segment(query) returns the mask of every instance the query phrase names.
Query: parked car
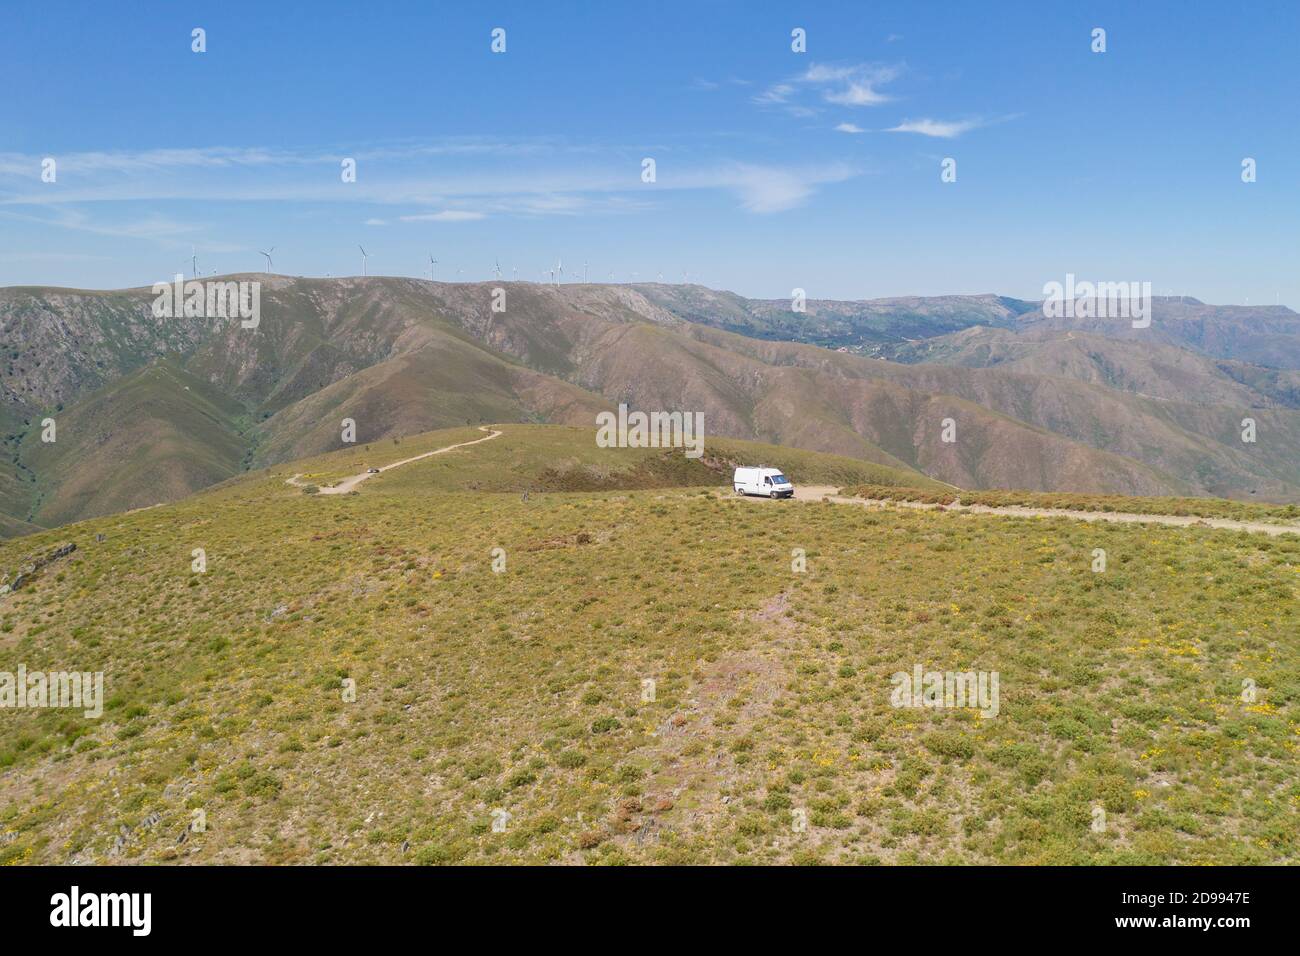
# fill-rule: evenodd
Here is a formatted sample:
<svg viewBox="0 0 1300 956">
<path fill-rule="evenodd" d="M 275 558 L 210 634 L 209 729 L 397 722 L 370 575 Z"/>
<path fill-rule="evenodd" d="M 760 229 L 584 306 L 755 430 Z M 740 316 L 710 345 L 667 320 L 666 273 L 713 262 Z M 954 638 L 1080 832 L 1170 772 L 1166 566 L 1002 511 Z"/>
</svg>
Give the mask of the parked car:
<svg viewBox="0 0 1300 956">
<path fill-rule="evenodd" d="M 740 467 L 735 470 L 733 481 L 735 494 L 760 495 L 774 499 L 791 497 L 794 493 L 794 486 L 778 469 L 761 466 L 757 467 Z"/>
<path fill-rule="evenodd" d="M 376 467 L 371 467 L 367 469 L 367 474 L 376 474 L 380 472 L 380 469 Z"/>
</svg>

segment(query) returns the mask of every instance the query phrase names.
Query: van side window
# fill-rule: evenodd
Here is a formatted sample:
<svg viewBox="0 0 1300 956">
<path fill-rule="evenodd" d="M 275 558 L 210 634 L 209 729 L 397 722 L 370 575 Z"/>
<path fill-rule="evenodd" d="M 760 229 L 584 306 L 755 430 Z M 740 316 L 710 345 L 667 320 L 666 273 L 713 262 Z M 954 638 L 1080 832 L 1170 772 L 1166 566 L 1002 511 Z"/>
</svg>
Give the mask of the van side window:
<svg viewBox="0 0 1300 956">
<path fill-rule="evenodd" d="M 772 483 L 770 476 L 764 478 L 764 484 L 770 486 Z"/>
</svg>

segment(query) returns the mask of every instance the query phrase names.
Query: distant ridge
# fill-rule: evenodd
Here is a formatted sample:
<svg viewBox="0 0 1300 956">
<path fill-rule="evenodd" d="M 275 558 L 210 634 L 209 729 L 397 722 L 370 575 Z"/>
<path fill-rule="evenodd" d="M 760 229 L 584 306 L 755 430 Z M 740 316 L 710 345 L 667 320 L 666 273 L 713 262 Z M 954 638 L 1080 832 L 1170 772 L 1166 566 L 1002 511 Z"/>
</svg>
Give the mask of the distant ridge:
<svg viewBox="0 0 1300 956">
<path fill-rule="evenodd" d="M 1281 307 L 1208 306 L 1191 299 L 1155 299 L 1149 330 L 1110 320 L 1048 320 L 1033 302 L 995 295 L 906 297 L 850 302 L 810 299 L 803 314 L 781 301 L 754 300 L 696 285 L 632 284 L 451 283 L 392 277 L 309 278 L 247 273 L 213 279 L 262 281 L 262 321 L 254 332 L 223 318 L 154 318 L 150 288 L 98 292 L 25 286 L 0 289 L 0 434 L 0 513 L 17 522 L 49 525 L 180 497 L 251 468 L 341 448 L 341 420 L 352 418 L 362 443 L 467 423 L 532 421 L 591 426 L 596 413 L 622 402 L 644 409 L 701 411 L 709 434 L 779 443 L 917 471 L 956 486 L 1155 495 L 1207 495 L 1284 502 L 1300 500 L 1300 315 Z M 41 442 L 41 420 L 58 421 L 58 442 Z M 1257 442 L 1239 440 L 1245 417 L 1256 421 Z M 957 441 L 941 441 L 941 422 L 956 422 Z M 504 289 L 506 311 L 492 312 L 490 295 Z"/>
</svg>

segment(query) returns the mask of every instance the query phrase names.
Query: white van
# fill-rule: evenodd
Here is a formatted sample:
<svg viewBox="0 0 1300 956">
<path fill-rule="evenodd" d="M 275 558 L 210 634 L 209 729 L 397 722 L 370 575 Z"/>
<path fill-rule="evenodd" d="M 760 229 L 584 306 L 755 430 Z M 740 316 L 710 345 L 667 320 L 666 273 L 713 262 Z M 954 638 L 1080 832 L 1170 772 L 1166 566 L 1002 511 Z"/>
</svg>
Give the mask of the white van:
<svg viewBox="0 0 1300 956">
<path fill-rule="evenodd" d="M 740 467 L 735 470 L 733 484 L 736 494 L 768 496 L 773 499 L 791 497 L 794 493 L 794 487 L 786 477 L 777 469 L 759 466 L 761 467 Z"/>
</svg>

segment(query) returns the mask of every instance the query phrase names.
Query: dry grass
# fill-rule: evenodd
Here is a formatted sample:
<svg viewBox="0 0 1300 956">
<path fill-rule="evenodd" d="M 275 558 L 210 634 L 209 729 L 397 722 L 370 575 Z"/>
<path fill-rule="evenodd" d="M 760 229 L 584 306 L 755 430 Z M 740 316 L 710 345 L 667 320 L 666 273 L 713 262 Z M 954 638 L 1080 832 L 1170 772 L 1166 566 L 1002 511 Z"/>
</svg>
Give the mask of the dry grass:
<svg viewBox="0 0 1300 956">
<path fill-rule="evenodd" d="M 1226 518 L 1244 521 L 1300 523 L 1300 505 L 1257 504 L 1217 498 L 1144 497 L 1056 492 L 945 489 L 937 490 L 876 484 L 863 484 L 843 488 L 842 495 L 881 500 L 896 500 L 948 505 L 982 505 L 992 507 L 1017 506 L 1031 508 L 1103 512 Z"/>
<path fill-rule="evenodd" d="M 711 488 L 519 493 L 455 488 L 491 477 L 474 454 L 509 450 L 510 435 L 376 477 L 354 496 L 307 496 L 268 473 L 174 505 L 93 521 L 0 545 L 0 564 L 64 538 L 79 548 L 0 603 L 0 660 L 51 669 L 104 670 L 109 704 L 98 722 L 64 711 L 0 712 L 0 860 L 5 862 L 362 863 L 735 863 L 740 862 L 1295 863 L 1300 845 L 1300 785 L 1293 774 L 1300 736 L 1300 541 L 1215 531 L 867 510 L 826 504 L 738 502 Z M 999 671 L 1002 712 L 988 721 L 967 710 L 893 709 L 889 676 L 919 663 L 930 669 Z M 207 573 L 190 572 L 193 548 L 207 550 Z M 206 813 L 206 833 L 186 831 L 194 809 Z M 1107 572 L 1090 571 L 1094 548 L 1108 551 Z M 1096 806 L 1108 813 L 1105 833 L 1089 829 Z M 492 832 L 493 809 L 511 814 L 504 833 Z M 791 571 L 794 548 L 805 549 L 807 573 Z M 1254 704 L 1240 696 L 1247 677 L 1260 688 Z M 506 551 L 505 573 L 491 570 L 496 547 Z M 807 831 L 791 827 L 794 810 L 807 814 Z M 343 681 L 356 681 L 356 701 L 344 700 Z"/>
</svg>

